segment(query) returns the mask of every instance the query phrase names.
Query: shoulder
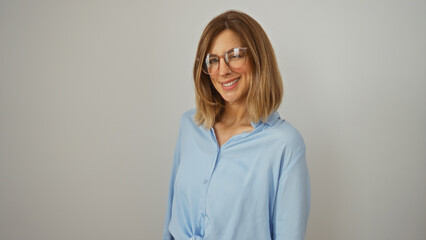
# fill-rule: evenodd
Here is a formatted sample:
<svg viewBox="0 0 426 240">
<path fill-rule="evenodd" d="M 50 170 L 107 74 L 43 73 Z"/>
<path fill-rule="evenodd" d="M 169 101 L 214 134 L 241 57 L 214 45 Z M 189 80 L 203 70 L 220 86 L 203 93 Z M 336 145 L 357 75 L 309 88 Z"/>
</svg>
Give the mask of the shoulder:
<svg viewBox="0 0 426 240">
<path fill-rule="evenodd" d="M 196 109 L 194 108 L 192 109 L 190 109 L 184 112 L 181 116 L 181 121 L 185 120 L 188 121 L 188 120 L 193 121 L 193 118 L 196 112 Z"/>
<path fill-rule="evenodd" d="M 186 111 L 181 115 L 180 122 L 180 126 L 181 130 L 183 127 L 184 129 L 191 128 L 198 128 L 198 127 L 194 120 L 194 116 L 196 112 L 196 109 L 194 108 Z"/>
<path fill-rule="evenodd" d="M 300 132 L 289 122 L 287 120 L 279 119 L 279 121 L 270 128 L 271 131 L 274 136 L 274 140 L 278 145 L 281 150 L 280 162 L 280 169 L 285 169 L 292 166 L 296 165 L 297 163 L 301 163 L 305 161 L 305 155 L 306 149 L 305 145 L 304 140 Z"/>
<path fill-rule="evenodd" d="M 281 146 L 285 146 L 287 148 L 298 149 L 302 148 L 303 150 L 305 147 L 305 145 L 303 137 L 299 131 L 289 122 L 286 120 L 279 118 L 268 130 L 273 139 L 278 142 Z"/>
</svg>

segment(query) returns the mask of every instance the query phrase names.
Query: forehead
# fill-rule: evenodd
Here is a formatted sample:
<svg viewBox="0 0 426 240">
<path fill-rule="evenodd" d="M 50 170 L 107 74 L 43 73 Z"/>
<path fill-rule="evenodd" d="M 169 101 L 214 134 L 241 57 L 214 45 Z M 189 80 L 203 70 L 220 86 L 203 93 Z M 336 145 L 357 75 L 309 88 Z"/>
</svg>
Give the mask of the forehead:
<svg viewBox="0 0 426 240">
<path fill-rule="evenodd" d="M 228 50 L 232 48 L 238 47 L 242 47 L 242 43 L 240 38 L 237 33 L 236 33 L 232 30 L 226 29 L 218 34 L 213 40 L 210 47 L 208 52 L 217 55 L 221 55 Z"/>
</svg>

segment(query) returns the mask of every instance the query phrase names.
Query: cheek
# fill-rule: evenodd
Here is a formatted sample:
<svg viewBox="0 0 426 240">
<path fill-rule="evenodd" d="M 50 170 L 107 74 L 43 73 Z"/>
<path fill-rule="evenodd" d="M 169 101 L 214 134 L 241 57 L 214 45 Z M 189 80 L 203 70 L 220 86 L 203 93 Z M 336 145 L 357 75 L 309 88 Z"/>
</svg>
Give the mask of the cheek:
<svg viewBox="0 0 426 240">
<path fill-rule="evenodd" d="M 251 65 L 248 61 L 240 70 L 240 73 L 243 74 L 251 74 L 252 70 Z"/>
<path fill-rule="evenodd" d="M 216 89 L 218 92 L 220 89 L 220 84 L 215 80 L 217 79 L 211 78 L 211 82 L 215 90 Z"/>
<path fill-rule="evenodd" d="M 217 83 L 217 80 L 215 78 L 211 78 L 210 80 L 212 84 L 212 85 L 216 87 Z"/>
</svg>

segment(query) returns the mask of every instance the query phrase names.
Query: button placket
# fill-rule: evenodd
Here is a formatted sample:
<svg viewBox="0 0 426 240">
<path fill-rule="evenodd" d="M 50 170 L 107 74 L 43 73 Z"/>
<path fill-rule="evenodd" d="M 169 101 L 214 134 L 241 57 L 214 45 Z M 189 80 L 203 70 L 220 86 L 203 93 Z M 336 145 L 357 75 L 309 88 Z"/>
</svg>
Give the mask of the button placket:
<svg viewBox="0 0 426 240">
<path fill-rule="evenodd" d="M 205 229 L 206 213 L 207 195 L 211 179 L 217 162 L 220 156 L 220 147 L 217 146 L 216 150 L 214 153 L 215 155 L 211 162 L 210 167 L 206 173 L 205 178 L 202 180 L 203 184 L 203 193 L 202 200 L 200 205 L 199 220 L 200 231 L 200 235 L 204 237 Z M 214 131 L 213 134 L 214 136 Z"/>
<path fill-rule="evenodd" d="M 202 193 L 200 197 L 199 217 L 198 218 L 198 230 L 197 232 L 201 235 L 197 235 L 195 239 L 201 238 L 200 239 L 204 238 L 205 228 L 206 215 L 206 211 L 207 195 L 211 179 L 217 162 L 220 156 L 221 148 L 218 144 L 216 140 L 215 134 L 213 128 L 211 130 L 212 138 L 215 144 L 216 148 L 215 150 L 211 152 L 212 156 L 214 154 L 211 159 L 210 165 L 206 170 L 204 177 L 201 181 L 202 183 Z"/>
</svg>

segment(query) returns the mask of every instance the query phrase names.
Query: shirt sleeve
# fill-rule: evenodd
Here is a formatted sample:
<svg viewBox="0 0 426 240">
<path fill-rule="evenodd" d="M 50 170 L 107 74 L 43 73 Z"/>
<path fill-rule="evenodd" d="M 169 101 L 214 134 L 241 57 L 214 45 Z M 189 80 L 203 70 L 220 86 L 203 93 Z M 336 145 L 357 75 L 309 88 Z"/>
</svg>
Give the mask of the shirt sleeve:
<svg viewBox="0 0 426 240">
<path fill-rule="evenodd" d="M 286 149 L 282 158 L 281 174 L 279 178 L 278 187 L 274 209 L 273 222 L 274 240 L 304 240 L 310 209 L 310 181 L 306 162 L 305 151 L 305 146 L 303 142 L 299 145 L 286 148 Z"/>
<path fill-rule="evenodd" d="M 174 184 L 178 167 L 179 166 L 180 158 L 180 143 L 181 133 L 181 129 L 180 127 L 178 139 L 175 148 L 171 176 L 169 186 L 168 197 L 166 215 L 163 231 L 163 235 L 162 239 L 165 240 L 174 240 L 173 236 L 170 233 L 168 229 L 171 218 L 173 200 L 174 192 Z"/>
</svg>

